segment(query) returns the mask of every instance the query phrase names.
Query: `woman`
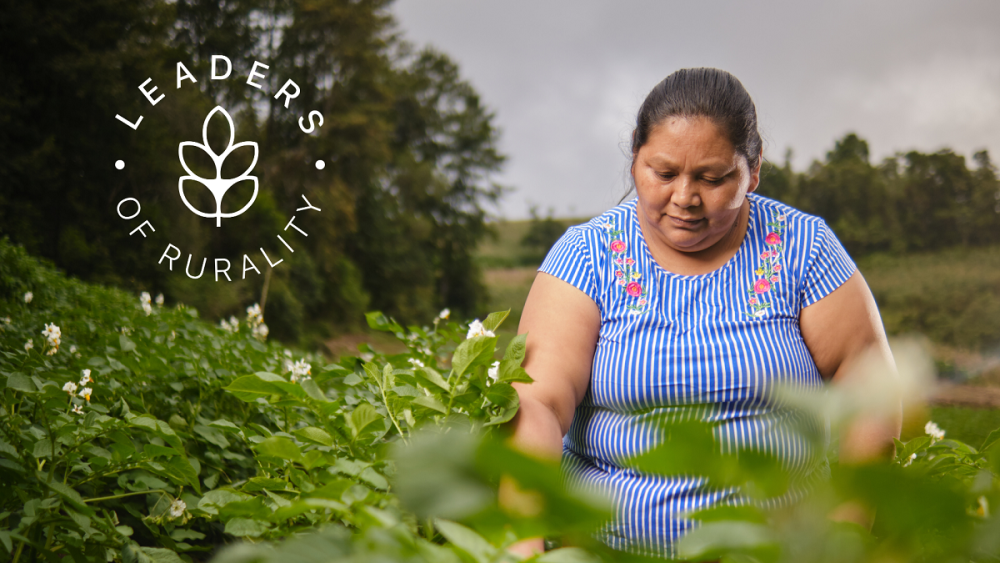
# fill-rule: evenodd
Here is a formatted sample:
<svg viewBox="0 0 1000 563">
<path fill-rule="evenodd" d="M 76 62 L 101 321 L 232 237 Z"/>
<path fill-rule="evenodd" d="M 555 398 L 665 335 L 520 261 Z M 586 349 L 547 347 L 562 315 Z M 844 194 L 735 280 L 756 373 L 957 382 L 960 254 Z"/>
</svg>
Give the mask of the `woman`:
<svg viewBox="0 0 1000 563">
<path fill-rule="evenodd" d="M 721 423 L 718 431 L 730 448 L 759 447 L 784 459 L 802 484 L 821 471 L 820 457 L 794 436 L 783 434 L 776 420 L 789 413 L 767 404 L 766 394 L 777 382 L 808 387 L 842 379 L 854 360 L 871 347 L 892 362 L 878 312 L 866 283 L 829 227 L 820 219 L 753 193 L 759 183 L 762 149 L 754 104 L 740 82 L 729 73 L 715 69 L 684 69 L 671 74 L 650 92 L 639 112 L 633 136 L 631 172 L 637 197 L 564 234 L 547 256 L 527 298 L 519 331 L 529 333 L 525 366 L 535 382 L 517 386 L 522 407 L 513 424 L 515 445 L 540 455 L 561 457 L 570 480 L 608 492 L 616 503 L 614 517 L 600 537 L 613 548 L 658 556 L 671 556 L 673 543 L 692 525 L 682 514 L 733 498 L 694 479 L 650 476 L 627 469 L 623 461 L 655 445 L 655 426 L 647 421 L 685 405 L 709 405 L 706 416 Z M 897 413 L 888 420 L 859 424 L 842 439 L 841 460 L 862 459 L 890 452 L 900 427 Z M 513 550 L 524 554 L 542 547 L 539 539 L 518 544 Z"/>
</svg>

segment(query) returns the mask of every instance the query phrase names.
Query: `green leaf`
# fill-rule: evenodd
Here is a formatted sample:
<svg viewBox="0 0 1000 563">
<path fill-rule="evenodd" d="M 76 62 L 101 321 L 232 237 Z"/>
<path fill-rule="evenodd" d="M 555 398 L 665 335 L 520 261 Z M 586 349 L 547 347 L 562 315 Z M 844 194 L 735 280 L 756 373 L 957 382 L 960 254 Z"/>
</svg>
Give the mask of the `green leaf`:
<svg viewBox="0 0 1000 563">
<path fill-rule="evenodd" d="M 169 459 L 164 465 L 168 473 L 174 478 L 179 481 L 189 483 L 200 495 L 201 489 L 199 479 L 191 460 L 183 456 L 178 456 Z"/>
<path fill-rule="evenodd" d="M 534 381 L 527 372 L 518 364 L 512 361 L 504 360 L 501 363 L 499 370 L 498 379 L 501 382 L 519 382 L 530 383 Z"/>
<path fill-rule="evenodd" d="M 174 551 L 162 548 L 144 547 L 140 547 L 141 551 L 151 559 L 155 563 L 186 563 Z"/>
<path fill-rule="evenodd" d="M 136 350 L 136 344 L 124 334 L 119 334 L 119 345 L 120 349 L 124 352 L 130 352 Z"/>
<path fill-rule="evenodd" d="M 271 525 L 268 523 L 246 518 L 233 518 L 226 523 L 225 532 L 238 537 L 258 537 L 264 534 Z"/>
<path fill-rule="evenodd" d="M 731 550 L 742 550 L 767 547 L 775 541 L 773 535 L 766 525 L 735 521 L 720 521 L 707 523 L 689 532 L 680 539 L 678 546 L 678 555 L 685 559 L 701 559 L 709 557 L 717 557 Z"/>
<path fill-rule="evenodd" d="M 302 460 L 302 454 L 300 448 L 291 440 L 282 436 L 272 436 L 253 446 L 260 454 L 283 461 L 287 460 L 301 462 Z"/>
<path fill-rule="evenodd" d="M 220 430 L 203 425 L 199 424 L 194 426 L 194 432 L 202 437 L 208 442 L 223 449 L 229 448 L 230 444 L 229 442 Z"/>
<path fill-rule="evenodd" d="M 314 400 L 322 402 L 330 402 L 330 400 L 319 387 L 314 380 L 310 378 L 299 382 L 301 387 L 305 392 L 308 397 Z"/>
<path fill-rule="evenodd" d="M 198 504 L 198 509 L 211 514 L 218 514 L 218 509 L 225 506 L 230 503 L 243 501 L 252 498 L 251 496 L 228 488 L 212 489 L 204 494 L 201 498 Z"/>
<path fill-rule="evenodd" d="M 300 438 L 326 446 L 333 446 L 333 439 L 328 433 L 321 429 L 314 427 L 305 427 L 294 431 L 293 433 Z"/>
<path fill-rule="evenodd" d="M 7 388 L 12 389 L 26 393 L 36 393 L 38 390 L 29 377 L 19 374 L 14 374 L 7 377 Z"/>
<path fill-rule="evenodd" d="M 539 556 L 535 561 L 539 563 L 601 563 L 603 560 L 597 556 L 583 549 L 575 547 L 567 547 L 549 551 Z"/>
<path fill-rule="evenodd" d="M 368 325 L 372 328 L 379 331 L 397 333 L 404 332 L 403 327 L 393 320 L 386 317 L 381 311 L 373 311 L 365 314 Z"/>
<path fill-rule="evenodd" d="M 83 499 L 77 491 L 67 485 L 57 481 L 46 482 L 45 478 L 39 475 L 39 480 L 59 495 L 78 511 L 88 516 L 93 516 L 95 511 L 85 504 Z"/>
<path fill-rule="evenodd" d="M 450 387 L 446 380 L 442 377 L 440 373 L 429 367 L 417 367 L 414 372 L 422 377 L 426 380 L 445 391 L 449 391 Z"/>
<path fill-rule="evenodd" d="M 231 422 L 227 420 L 223 419 L 219 419 L 209 423 L 209 427 L 215 428 L 221 431 L 231 433 L 236 433 L 240 432 L 240 428 Z"/>
<path fill-rule="evenodd" d="M 486 563 L 494 559 L 497 554 L 497 549 L 474 531 L 462 525 L 444 519 L 435 519 L 434 525 L 447 540 L 472 557 L 479 563 Z"/>
<path fill-rule="evenodd" d="M 368 426 L 378 421 L 381 421 L 383 417 L 377 412 L 373 406 L 368 403 L 364 402 L 357 406 L 354 411 L 347 417 L 347 421 L 355 438 L 359 436 Z"/>
<path fill-rule="evenodd" d="M 456 377 L 461 377 L 466 371 L 475 366 L 492 364 L 497 338 L 485 336 L 477 336 L 463 341 L 457 348 L 452 359 L 452 368 Z"/>
<path fill-rule="evenodd" d="M 510 385 L 506 383 L 495 383 L 486 389 L 486 398 L 492 403 L 507 408 L 519 405 L 517 391 Z"/>
<path fill-rule="evenodd" d="M 518 366 L 523 360 L 525 355 L 527 332 L 516 336 L 510 341 L 505 351 L 503 360 L 516 362 Z"/>
<path fill-rule="evenodd" d="M 991 431 L 979 449 L 980 453 L 985 453 L 990 449 L 1000 443 L 1000 429 L 996 429 Z"/>
<path fill-rule="evenodd" d="M 491 331 L 495 332 L 510 313 L 510 309 L 506 310 L 506 311 L 490 313 L 486 319 L 482 323 L 485 329 Z"/>
<path fill-rule="evenodd" d="M 268 398 L 272 395 L 283 395 L 287 388 L 283 384 L 291 385 L 298 388 L 297 384 L 291 384 L 280 376 L 267 372 L 257 372 L 257 373 L 240 377 L 235 380 L 228 386 L 223 388 L 241 400 L 248 402 L 255 402 L 259 397 Z"/>
<path fill-rule="evenodd" d="M 421 396 L 413 400 L 413 403 L 439 412 L 443 414 L 448 414 L 447 407 L 436 398 L 432 396 Z"/>
</svg>

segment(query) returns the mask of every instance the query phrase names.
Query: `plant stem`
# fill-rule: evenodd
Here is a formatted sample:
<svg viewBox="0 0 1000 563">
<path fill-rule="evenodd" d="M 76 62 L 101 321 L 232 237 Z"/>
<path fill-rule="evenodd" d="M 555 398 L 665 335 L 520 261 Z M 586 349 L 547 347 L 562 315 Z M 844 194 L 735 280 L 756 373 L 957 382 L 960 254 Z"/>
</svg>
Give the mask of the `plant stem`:
<svg viewBox="0 0 1000 563">
<path fill-rule="evenodd" d="M 151 490 L 134 492 L 102 497 L 97 497 L 83 500 L 84 503 L 90 503 L 127 497 L 154 493 L 169 494 L 168 492 L 162 489 L 157 489 L 155 490 Z"/>
</svg>

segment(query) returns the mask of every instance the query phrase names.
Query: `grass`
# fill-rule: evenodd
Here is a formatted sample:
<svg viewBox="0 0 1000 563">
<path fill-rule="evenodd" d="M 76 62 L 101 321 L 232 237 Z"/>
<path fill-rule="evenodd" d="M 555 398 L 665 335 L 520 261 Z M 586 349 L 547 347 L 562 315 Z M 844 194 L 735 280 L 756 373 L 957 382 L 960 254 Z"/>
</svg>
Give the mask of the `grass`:
<svg viewBox="0 0 1000 563">
<path fill-rule="evenodd" d="M 949 406 L 931 408 L 931 419 L 946 432 L 946 438 L 957 439 L 977 448 L 982 444 L 991 431 L 1000 428 L 1000 410 L 994 409 L 983 409 Z"/>
</svg>

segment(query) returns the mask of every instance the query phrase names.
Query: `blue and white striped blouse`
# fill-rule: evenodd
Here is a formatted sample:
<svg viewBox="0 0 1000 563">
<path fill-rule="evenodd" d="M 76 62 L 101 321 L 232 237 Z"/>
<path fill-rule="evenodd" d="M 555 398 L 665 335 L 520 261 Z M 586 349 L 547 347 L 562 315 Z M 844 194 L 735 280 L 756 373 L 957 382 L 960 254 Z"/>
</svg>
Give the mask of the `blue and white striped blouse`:
<svg viewBox="0 0 1000 563">
<path fill-rule="evenodd" d="M 738 251 L 722 268 L 706 274 L 687 276 L 667 272 L 655 262 L 642 235 L 636 213 L 636 200 L 626 202 L 582 225 L 571 227 L 550 251 L 539 270 L 562 279 L 586 293 L 600 309 L 601 325 L 588 390 L 564 439 L 563 468 L 571 482 L 609 494 L 614 501 L 615 516 L 601 533 L 601 539 L 614 549 L 654 556 L 673 556 L 674 541 L 696 524 L 682 515 L 719 503 L 739 503 L 738 490 L 707 487 L 705 479 L 655 476 L 624 467 L 623 461 L 656 445 L 658 431 L 649 421 L 684 406 L 708 405 L 703 417 L 719 424 L 716 434 L 726 449 L 755 449 L 777 455 L 800 483 L 805 483 L 825 470 L 825 458 L 798 435 L 781 430 L 797 413 L 764 399 L 774 384 L 808 387 L 822 386 L 822 379 L 800 333 L 799 311 L 835 290 L 855 272 L 855 265 L 824 220 L 751 192 L 748 230 Z M 794 491 L 771 503 L 780 505 L 794 496 Z"/>
</svg>

